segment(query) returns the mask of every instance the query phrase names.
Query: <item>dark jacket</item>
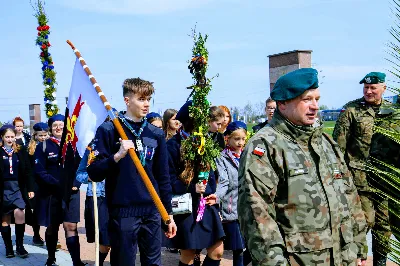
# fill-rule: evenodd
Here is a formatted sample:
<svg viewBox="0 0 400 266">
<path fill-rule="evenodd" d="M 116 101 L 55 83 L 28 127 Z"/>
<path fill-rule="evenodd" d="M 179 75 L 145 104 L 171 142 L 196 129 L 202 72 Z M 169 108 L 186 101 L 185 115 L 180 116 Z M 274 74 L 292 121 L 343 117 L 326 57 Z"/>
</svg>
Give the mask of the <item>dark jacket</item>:
<svg viewBox="0 0 400 266">
<path fill-rule="evenodd" d="M 120 148 L 119 135 L 115 127 L 112 122 L 104 122 L 98 129 L 95 137 L 93 153 L 96 159 L 88 166 L 87 171 L 91 180 L 98 182 L 107 178 L 106 183 L 106 196 L 111 215 L 123 217 L 138 216 L 156 213 L 157 210 L 151 197 L 138 171 L 129 155 L 126 156 L 117 163 L 114 160 L 114 156 Z M 171 187 L 168 172 L 168 156 L 166 146 L 165 138 L 162 130 L 150 124 L 144 127 L 141 137 L 143 143 L 143 147 L 146 151 L 146 158 L 144 168 L 155 189 L 158 193 L 164 206 L 169 214 L 171 211 Z M 124 124 L 123 127 L 129 139 L 135 141 L 136 138 Z M 127 121 L 133 128 L 136 132 L 141 127 L 142 123 L 136 123 Z"/>
<path fill-rule="evenodd" d="M 177 134 L 167 141 L 167 146 L 169 155 L 168 157 L 169 167 L 169 171 L 173 195 L 182 195 L 186 193 L 191 193 L 193 199 L 200 200 L 200 194 L 196 193 L 195 188 L 195 184 L 197 183 L 197 179 L 195 177 L 189 185 L 185 184 L 179 177 L 184 169 L 184 165 L 181 161 L 181 155 L 180 151 L 181 145 L 181 138 L 180 134 Z M 204 195 L 205 196 L 215 193 L 216 189 L 216 183 L 215 178 L 214 171 L 210 171 L 210 175 L 209 178 Z M 197 205 L 197 201 L 193 200 L 194 205 Z"/>
<path fill-rule="evenodd" d="M 256 125 L 252 127 L 253 133 L 255 133 L 264 127 L 268 124 L 268 120 L 265 121 Z"/>
<path fill-rule="evenodd" d="M 20 139 L 16 139 L 16 143 L 19 145 L 26 147 L 28 147 L 29 143 L 31 139 L 31 137 L 28 133 L 24 132 L 22 132 L 23 134 L 24 141 L 23 141 Z"/>
<path fill-rule="evenodd" d="M 28 153 L 25 147 L 21 146 L 20 150 L 16 153 L 18 157 L 19 162 L 18 163 L 18 181 L 19 187 L 22 195 L 26 200 L 28 197 L 28 192 L 34 192 L 34 184 L 33 175 L 29 160 Z M 2 205 L 4 191 L 3 184 L 3 172 L 10 169 L 4 169 L 4 164 L 0 162 L 0 181 L 1 179 L 0 186 L 0 209 Z"/>
</svg>

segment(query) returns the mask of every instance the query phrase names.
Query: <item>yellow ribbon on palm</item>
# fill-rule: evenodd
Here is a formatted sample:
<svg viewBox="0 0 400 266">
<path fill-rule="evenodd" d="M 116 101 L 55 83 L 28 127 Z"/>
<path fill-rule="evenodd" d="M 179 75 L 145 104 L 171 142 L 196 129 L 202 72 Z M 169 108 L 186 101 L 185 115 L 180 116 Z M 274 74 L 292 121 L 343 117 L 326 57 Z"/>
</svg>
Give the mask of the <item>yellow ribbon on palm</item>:
<svg viewBox="0 0 400 266">
<path fill-rule="evenodd" d="M 199 155 L 203 155 L 205 151 L 205 138 L 202 132 L 202 127 L 199 127 L 199 131 L 198 132 L 194 132 L 195 137 L 196 136 L 199 136 L 200 138 L 200 145 L 198 149 L 198 151 Z"/>
</svg>

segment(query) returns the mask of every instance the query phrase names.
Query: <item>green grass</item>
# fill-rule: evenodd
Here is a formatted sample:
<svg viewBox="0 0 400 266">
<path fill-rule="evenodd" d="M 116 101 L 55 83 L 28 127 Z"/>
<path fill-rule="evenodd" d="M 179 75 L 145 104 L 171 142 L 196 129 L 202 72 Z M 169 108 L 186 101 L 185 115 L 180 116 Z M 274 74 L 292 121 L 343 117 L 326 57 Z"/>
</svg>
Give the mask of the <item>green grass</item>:
<svg viewBox="0 0 400 266">
<path fill-rule="evenodd" d="M 336 121 L 325 121 L 323 122 L 324 124 L 324 131 L 329 134 L 332 135 L 333 131 Z"/>
<path fill-rule="evenodd" d="M 329 134 L 332 135 L 333 131 L 336 121 L 324 121 L 324 131 Z M 256 125 L 256 123 L 248 123 L 247 126 L 249 132 L 252 132 L 252 127 Z"/>
</svg>

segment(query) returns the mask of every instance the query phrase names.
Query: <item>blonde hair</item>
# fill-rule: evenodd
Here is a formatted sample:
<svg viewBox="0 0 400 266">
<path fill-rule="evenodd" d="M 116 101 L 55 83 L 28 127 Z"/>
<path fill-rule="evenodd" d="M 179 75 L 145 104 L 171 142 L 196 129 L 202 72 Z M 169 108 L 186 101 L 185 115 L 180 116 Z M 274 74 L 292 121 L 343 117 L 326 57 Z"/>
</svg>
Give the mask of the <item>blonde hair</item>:
<svg viewBox="0 0 400 266">
<path fill-rule="evenodd" d="M 36 139 L 35 139 L 38 133 L 39 132 L 35 131 L 34 132 L 31 137 L 31 139 L 28 145 L 28 151 L 29 155 L 33 155 L 35 151 L 37 144 Z"/>
<path fill-rule="evenodd" d="M 3 139 L 5 135 L 8 131 L 10 131 L 14 133 L 16 136 L 16 130 L 11 128 L 8 128 L 4 130 L 1 135 L 2 140 L 0 144 L 0 147 L 4 146 L 4 143 Z M 20 150 L 21 146 L 17 144 L 16 143 L 15 141 L 12 145 L 12 150 L 13 148 L 14 152 L 18 152 Z"/>
</svg>

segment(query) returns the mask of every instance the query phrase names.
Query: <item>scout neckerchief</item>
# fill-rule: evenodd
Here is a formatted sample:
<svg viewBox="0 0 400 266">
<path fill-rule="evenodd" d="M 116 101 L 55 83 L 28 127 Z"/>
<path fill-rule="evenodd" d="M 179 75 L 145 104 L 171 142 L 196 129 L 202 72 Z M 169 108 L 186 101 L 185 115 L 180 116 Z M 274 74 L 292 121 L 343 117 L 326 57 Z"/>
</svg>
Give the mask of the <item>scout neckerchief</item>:
<svg viewBox="0 0 400 266">
<path fill-rule="evenodd" d="M 119 115 L 119 117 L 124 124 L 132 133 L 135 137 L 136 138 L 135 143 L 136 149 L 139 153 L 139 158 L 141 162 L 142 166 L 145 166 L 146 152 L 144 148 L 143 149 L 143 144 L 141 139 L 141 135 L 144 129 L 144 128 L 147 124 L 147 119 L 145 118 L 143 118 L 143 122 L 141 126 L 137 132 L 133 129 L 131 125 L 125 120 L 128 120 L 134 122 L 133 120 L 126 116 Z"/>
<path fill-rule="evenodd" d="M 190 134 L 181 129 L 180 128 L 179 133 L 180 135 L 182 140 L 183 140 L 187 139 L 190 135 Z"/>
<path fill-rule="evenodd" d="M 239 167 L 239 163 L 241 154 L 239 154 L 233 151 L 233 150 L 230 146 L 226 146 L 226 147 L 223 151 L 224 153 L 228 155 L 228 156 L 234 164 L 238 167 Z"/>
<path fill-rule="evenodd" d="M 52 136 L 49 138 L 52 142 L 53 142 L 57 144 L 57 145 L 61 145 L 60 144 L 61 141 L 58 139 Z"/>
<path fill-rule="evenodd" d="M 2 146 L 3 150 L 5 151 L 9 158 L 10 172 L 11 176 L 13 174 L 13 170 L 12 157 L 14 151 L 13 148 L 8 149 L 4 146 Z"/>
</svg>

